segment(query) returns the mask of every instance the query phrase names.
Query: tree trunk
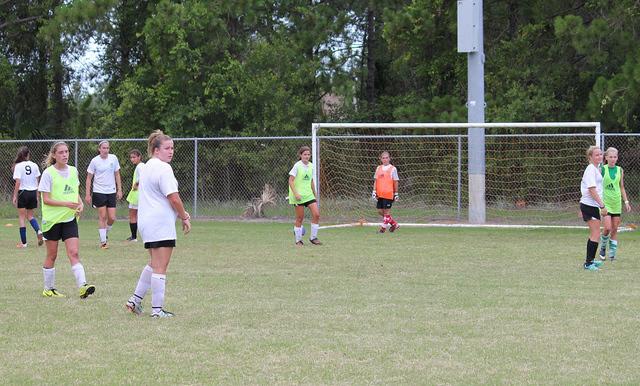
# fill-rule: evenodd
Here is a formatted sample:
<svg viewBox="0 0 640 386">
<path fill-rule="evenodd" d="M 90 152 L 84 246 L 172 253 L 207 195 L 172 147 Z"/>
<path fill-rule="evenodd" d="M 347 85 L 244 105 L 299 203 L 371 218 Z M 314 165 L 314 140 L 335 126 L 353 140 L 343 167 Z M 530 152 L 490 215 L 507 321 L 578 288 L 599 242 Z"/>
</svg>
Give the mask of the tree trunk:
<svg viewBox="0 0 640 386">
<path fill-rule="evenodd" d="M 376 36 L 375 25 L 376 15 L 375 10 L 370 7 L 367 10 L 366 41 L 366 59 L 367 73 L 365 87 L 365 97 L 370 109 L 376 104 L 376 91 L 375 87 L 376 71 L 376 52 L 375 48 L 376 42 Z"/>
</svg>

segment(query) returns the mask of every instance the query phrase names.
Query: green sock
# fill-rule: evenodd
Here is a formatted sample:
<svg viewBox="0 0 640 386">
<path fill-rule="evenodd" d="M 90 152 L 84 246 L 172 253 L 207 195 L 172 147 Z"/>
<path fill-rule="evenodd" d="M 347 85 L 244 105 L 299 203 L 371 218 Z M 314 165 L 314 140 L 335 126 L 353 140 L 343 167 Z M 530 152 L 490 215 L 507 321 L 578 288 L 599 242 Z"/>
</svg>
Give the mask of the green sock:
<svg viewBox="0 0 640 386">
<path fill-rule="evenodd" d="M 600 256 L 605 256 L 606 252 L 607 245 L 610 239 L 610 236 L 608 235 L 601 234 L 600 241 Z"/>
<path fill-rule="evenodd" d="M 616 255 L 618 244 L 617 240 L 610 240 L 609 243 L 609 257 L 611 257 L 615 258 L 616 256 Z"/>
</svg>

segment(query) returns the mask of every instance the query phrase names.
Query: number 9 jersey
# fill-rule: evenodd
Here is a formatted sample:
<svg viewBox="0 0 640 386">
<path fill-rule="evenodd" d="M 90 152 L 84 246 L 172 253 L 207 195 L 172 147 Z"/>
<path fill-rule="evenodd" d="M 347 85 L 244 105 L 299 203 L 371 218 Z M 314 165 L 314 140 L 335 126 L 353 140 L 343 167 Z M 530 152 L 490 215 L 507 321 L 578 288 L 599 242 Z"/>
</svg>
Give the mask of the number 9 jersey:
<svg viewBox="0 0 640 386">
<path fill-rule="evenodd" d="M 16 164 L 14 168 L 13 177 L 14 180 L 20 180 L 20 190 L 36 191 L 38 188 L 38 178 L 41 174 L 38 165 L 31 161 L 23 161 Z"/>
</svg>

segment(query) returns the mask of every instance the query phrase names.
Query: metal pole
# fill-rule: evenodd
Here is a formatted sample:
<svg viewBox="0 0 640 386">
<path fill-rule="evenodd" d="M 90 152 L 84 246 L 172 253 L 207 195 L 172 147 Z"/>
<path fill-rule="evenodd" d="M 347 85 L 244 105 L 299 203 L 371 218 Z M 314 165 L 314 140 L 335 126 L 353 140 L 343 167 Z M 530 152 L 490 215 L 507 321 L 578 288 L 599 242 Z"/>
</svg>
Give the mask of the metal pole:
<svg viewBox="0 0 640 386">
<path fill-rule="evenodd" d="M 197 195 L 198 189 L 198 139 L 194 139 L 194 181 L 193 204 L 193 214 L 194 218 L 197 218 L 197 201 L 198 193 Z"/>
<path fill-rule="evenodd" d="M 79 167 L 78 164 L 78 142 L 77 139 L 74 143 L 74 165 L 77 169 Z"/>
<path fill-rule="evenodd" d="M 320 200 L 320 165 L 319 144 L 319 140 L 317 136 L 318 124 L 312 124 L 312 159 L 314 167 L 314 172 L 313 170 L 314 178 L 313 176 L 316 189 L 316 199 L 319 207 L 321 205 Z"/>
<path fill-rule="evenodd" d="M 468 123 L 485 123 L 484 77 L 484 64 L 485 58 L 483 44 L 483 5 L 482 0 L 473 0 L 473 6 L 472 21 L 477 38 L 476 50 L 468 53 Z M 468 137 L 469 209 L 469 222 L 479 224 L 486 223 L 485 178 L 485 130 L 481 127 L 469 127 L 468 132 Z"/>
<path fill-rule="evenodd" d="M 462 148 L 461 137 L 462 136 L 458 135 L 458 151 L 457 174 L 457 220 L 460 221 L 461 217 L 461 204 L 462 174 L 461 170 L 462 160 Z"/>
</svg>

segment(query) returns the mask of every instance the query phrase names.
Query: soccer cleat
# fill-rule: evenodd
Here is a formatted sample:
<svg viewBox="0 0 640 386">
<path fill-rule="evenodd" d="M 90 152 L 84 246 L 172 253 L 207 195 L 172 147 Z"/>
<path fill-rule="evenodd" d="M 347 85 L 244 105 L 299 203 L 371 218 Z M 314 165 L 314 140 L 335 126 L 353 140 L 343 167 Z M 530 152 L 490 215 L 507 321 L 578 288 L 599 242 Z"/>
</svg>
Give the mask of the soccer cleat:
<svg viewBox="0 0 640 386">
<path fill-rule="evenodd" d="M 322 243 L 316 238 L 312 239 L 310 239 L 309 242 L 314 245 L 322 245 Z"/>
<path fill-rule="evenodd" d="M 129 237 L 126 240 L 126 241 L 131 242 L 136 242 L 138 241 L 137 238 Z"/>
<path fill-rule="evenodd" d="M 592 264 L 596 266 L 598 268 L 600 268 L 604 263 L 603 261 L 593 260 Z"/>
<path fill-rule="evenodd" d="M 56 297 L 60 298 L 65 297 L 65 295 L 61 293 L 60 293 L 55 289 L 50 289 L 46 290 L 47 289 L 43 290 L 42 295 L 44 297 Z"/>
<path fill-rule="evenodd" d="M 598 271 L 599 269 L 596 265 L 592 263 L 587 265 L 585 262 L 584 267 L 584 269 L 591 271 Z"/>
<path fill-rule="evenodd" d="M 41 231 L 40 230 L 37 234 L 38 246 L 42 246 L 44 242 L 44 237 Z"/>
<path fill-rule="evenodd" d="M 133 301 L 132 300 L 128 300 L 125 306 L 128 311 L 136 315 L 140 315 L 143 313 L 143 309 L 141 305 L 142 304 L 137 304 Z"/>
<path fill-rule="evenodd" d="M 108 243 L 106 242 L 100 244 L 100 249 L 107 250 L 105 249 L 109 249 Z"/>
<path fill-rule="evenodd" d="M 299 240 L 301 241 L 297 241 L 295 244 L 295 245 L 300 247 L 304 245 L 303 241 Z"/>
<path fill-rule="evenodd" d="M 86 283 L 80 287 L 79 290 L 79 295 L 81 299 L 85 299 L 86 298 L 95 292 L 96 287 L 94 285 L 86 284 Z"/>
<path fill-rule="evenodd" d="M 395 223 L 391 225 L 389 229 L 390 232 L 393 232 L 399 228 L 401 226 L 397 223 Z"/>
<path fill-rule="evenodd" d="M 160 309 L 160 311 L 152 313 L 151 316 L 153 318 L 168 318 L 173 317 L 176 315 L 171 312 L 163 310 L 165 309 Z"/>
<path fill-rule="evenodd" d="M 16 248 L 20 249 L 27 248 L 28 246 L 27 244 L 17 243 L 16 246 Z"/>
<path fill-rule="evenodd" d="M 610 256 L 609 258 L 610 262 L 614 262 L 616 259 L 616 257 L 614 256 Z"/>
</svg>

